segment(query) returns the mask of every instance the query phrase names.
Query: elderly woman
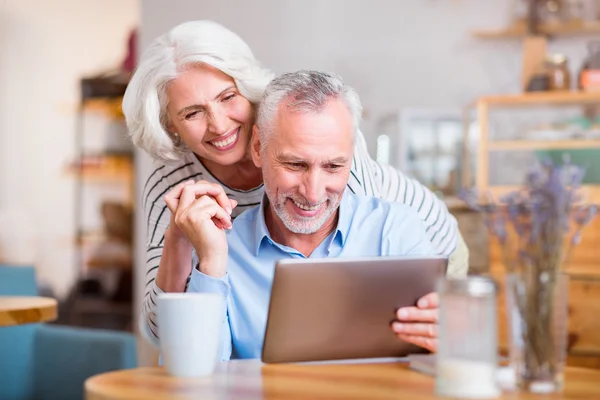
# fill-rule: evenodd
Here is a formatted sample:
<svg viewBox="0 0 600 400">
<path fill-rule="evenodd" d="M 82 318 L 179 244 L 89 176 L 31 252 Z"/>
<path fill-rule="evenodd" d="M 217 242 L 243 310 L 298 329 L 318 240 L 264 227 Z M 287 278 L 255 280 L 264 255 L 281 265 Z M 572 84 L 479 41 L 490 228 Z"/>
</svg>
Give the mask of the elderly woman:
<svg viewBox="0 0 600 400">
<path fill-rule="evenodd" d="M 147 268 L 146 287 L 140 326 L 146 337 L 157 344 L 156 296 L 162 292 L 183 292 L 192 269 L 199 262 L 194 249 L 184 231 L 191 232 L 186 214 L 188 210 L 178 209 L 178 200 L 184 190 L 198 196 L 206 194 L 212 195 L 227 212 L 219 217 L 217 223 L 223 228 L 230 228 L 232 219 L 248 208 L 258 205 L 264 193 L 261 170 L 253 165 L 248 148 L 255 116 L 255 108 L 273 74 L 258 63 L 247 44 L 237 35 L 211 20 L 182 23 L 154 40 L 142 56 L 125 94 L 123 108 L 132 142 L 152 155 L 157 164 L 143 188 L 143 204 L 147 225 Z M 449 275 L 464 275 L 468 267 L 468 252 L 457 228 L 457 224 L 443 203 L 428 189 L 389 166 L 379 164 L 368 155 L 364 138 L 360 133 L 356 139 L 355 152 L 348 189 L 354 193 L 405 203 L 415 209 L 425 224 L 428 236 L 438 253 L 450 257 Z M 399 336 L 418 345 L 422 343 L 420 336 L 398 332 Z M 426 303 L 425 308 L 438 306 Z"/>
</svg>

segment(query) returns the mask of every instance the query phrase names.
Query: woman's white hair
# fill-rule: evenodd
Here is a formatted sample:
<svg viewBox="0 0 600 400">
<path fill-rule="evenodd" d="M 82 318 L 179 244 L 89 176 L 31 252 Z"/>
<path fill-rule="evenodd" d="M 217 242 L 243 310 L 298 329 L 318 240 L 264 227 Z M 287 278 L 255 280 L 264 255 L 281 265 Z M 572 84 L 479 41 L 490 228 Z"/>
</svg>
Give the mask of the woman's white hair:
<svg viewBox="0 0 600 400">
<path fill-rule="evenodd" d="M 134 144 L 148 152 L 153 158 L 165 161 L 174 161 L 179 159 L 186 148 L 179 137 L 167 131 L 168 118 L 166 110 L 167 105 L 166 90 L 169 83 L 177 77 L 180 72 L 190 65 L 201 64 L 209 65 L 232 77 L 240 93 L 253 104 L 258 104 L 266 87 L 273 77 L 273 73 L 259 64 L 248 45 L 236 34 L 216 22 L 205 20 L 182 23 L 154 40 L 141 56 L 136 69 L 129 83 L 123 99 L 123 109 L 129 134 Z"/>
<path fill-rule="evenodd" d="M 340 76 L 332 73 L 318 71 L 303 70 L 284 74 L 272 80 L 266 88 L 262 97 L 257 114 L 256 123 L 259 129 L 261 150 L 264 151 L 269 138 L 272 133 L 280 104 L 284 104 L 287 110 L 294 112 L 321 112 L 331 99 L 341 99 L 351 114 L 353 126 L 353 138 L 359 130 L 362 119 L 362 106 L 358 94 L 349 86 L 345 84 Z"/>
</svg>

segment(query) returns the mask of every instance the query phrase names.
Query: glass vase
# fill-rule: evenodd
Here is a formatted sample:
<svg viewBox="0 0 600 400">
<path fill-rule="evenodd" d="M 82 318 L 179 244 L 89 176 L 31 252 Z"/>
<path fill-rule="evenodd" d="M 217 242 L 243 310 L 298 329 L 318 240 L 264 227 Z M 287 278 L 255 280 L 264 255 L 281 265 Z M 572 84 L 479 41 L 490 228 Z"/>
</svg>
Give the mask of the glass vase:
<svg viewBox="0 0 600 400">
<path fill-rule="evenodd" d="M 509 330 L 511 364 L 514 370 L 517 386 L 522 390 L 535 393 L 549 393 L 562 391 L 564 384 L 564 369 L 567 352 L 568 318 L 568 299 L 569 275 L 561 272 L 536 274 L 530 271 L 507 274 L 506 286 L 507 312 Z"/>
</svg>

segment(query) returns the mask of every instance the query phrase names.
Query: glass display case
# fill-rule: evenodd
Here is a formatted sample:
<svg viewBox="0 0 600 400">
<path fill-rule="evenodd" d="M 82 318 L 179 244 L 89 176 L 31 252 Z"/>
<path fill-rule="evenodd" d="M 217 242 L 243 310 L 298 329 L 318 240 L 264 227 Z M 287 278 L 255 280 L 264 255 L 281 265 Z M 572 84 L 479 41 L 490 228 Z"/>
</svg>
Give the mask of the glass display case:
<svg viewBox="0 0 600 400">
<path fill-rule="evenodd" d="M 386 116 L 380 119 L 377 128 L 377 160 L 392 165 L 431 188 L 444 194 L 455 194 L 461 185 L 461 173 L 463 166 L 461 162 L 464 150 L 462 113 L 458 110 L 420 109 L 404 109 L 397 113 Z"/>
<path fill-rule="evenodd" d="M 584 192 L 588 201 L 600 202 L 600 92 L 550 92 L 513 95 L 483 97 L 476 102 L 477 120 L 480 130 L 475 160 L 476 168 L 476 176 L 475 183 L 480 192 L 490 192 L 500 195 L 523 183 L 525 174 L 536 160 L 550 159 L 555 162 L 566 160 L 586 168 Z"/>
</svg>

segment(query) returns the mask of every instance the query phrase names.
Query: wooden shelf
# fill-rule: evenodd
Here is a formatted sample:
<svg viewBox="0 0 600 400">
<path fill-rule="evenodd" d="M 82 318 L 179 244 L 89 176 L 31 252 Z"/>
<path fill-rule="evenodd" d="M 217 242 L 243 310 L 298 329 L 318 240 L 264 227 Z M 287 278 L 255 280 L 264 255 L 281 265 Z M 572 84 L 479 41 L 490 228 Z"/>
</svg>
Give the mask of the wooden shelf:
<svg viewBox="0 0 600 400">
<path fill-rule="evenodd" d="M 90 156 L 88 160 L 83 160 L 81 166 L 73 165 L 67 168 L 68 175 L 77 176 L 80 172 L 83 180 L 97 181 L 101 182 L 106 181 L 131 181 L 133 177 L 133 161 L 129 156 L 119 155 L 109 155 L 105 156 Z"/>
<path fill-rule="evenodd" d="M 128 182 L 132 180 L 133 174 L 131 168 L 114 168 L 92 167 L 84 167 L 81 173 L 82 179 L 97 182 L 125 181 Z M 74 168 L 69 168 L 68 173 L 70 175 L 77 175 L 78 171 Z"/>
<path fill-rule="evenodd" d="M 124 169 L 120 170 L 114 169 L 109 169 L 105 170 L 100 169 L 96 170 L 84 170 L 82 174 L 83 179 L 94 181 L 130 181 L 132 178 L 132 173 L 130 169 Z"/>
<path fill-rule="evenodd" d="M 500 141 L 490 141 L 487 146 L 489 151 L 501 151 L 538 150 L 570 149 L 579 149 L 600 148 L 600 140 L 548 140 L 547 141 L 541 140 L 536 141 L 524 140 Z"/>
<path fill-rule="evenodd" d="M 102 113 L 112 118 L 121 120 L 125 118 L 122 111 L 122 97 L 117 97 L 115 98 L 96 98 L 85 100 L 82 104 L 83 110 L 88 111 Z"/>
<path fill-rule="evenodd" d="M 570 274 L 572 280 L 588 280 L 600 282 L 600 269 L 596 265 L 586 264 L 572 264 L 567 265 L 566 271 Z M 490 264 L 490 273 L 496 276 L 501 276 L 505 274 L 506 270 L 504 264 L 498 260 L 496 260 Z M 584 237 L 586 237 L 586 231 L 584 231 Z M 575 248 L 579 249 L 580 247 Z"/>
<path fill-rule="evenodd" d="M 95 245 L 101 242 L 107 238 L 106 233 L 102 230 L 92 230 L 88 231 L 83 231 L 78 234 L 76 233 L 74 239 L 73 237 L 73 242 L 78 246 L 86 246 Z"/>
<path fill-rule="evenodd" d="M 581 186 L 579 193 L 582 197 L 582 201 L 586 203 L 600 204 L 600 183 L 596 184 L 586 184 Z M 494 186 L 488 186 L 484 191 L 490 194 L 497 199 L 508 193 L 524 188 L 522 185 L 508 186 L 492 185 Z M 483 198 L 486 194 L 481 192 L 482 198 L 482 202 L 485 202 L 485 198 Z"/>
<path fill-rule="evenodd" d="M 572 22 L 545 24 L 539 24 L 539 33 L 544 35 L 557 36 L 566 36 L 600 34 L 600 22 L 590 22 L 570 21 Z M 521 38 L 528 35 L 527 29 L 525 23 L 519 23 L 506 28 L 494 30 L 479 30 L 472 32 L 473 36 L 480 39 L 500 39 Z"/>
<path fill-rule="evenodd" d="M 537 105 L 566 105 L 589 104 L 600 104 L 600 92 L 566 91 L 557 91 L 553 92 L 537 92 L 518 94 L 514 94 L 487 96 L 478 99 L 477 104 L 481 105 L 494 106 L 515 107 Z"/>
</svg>

